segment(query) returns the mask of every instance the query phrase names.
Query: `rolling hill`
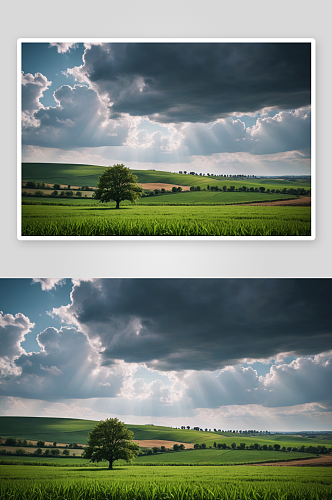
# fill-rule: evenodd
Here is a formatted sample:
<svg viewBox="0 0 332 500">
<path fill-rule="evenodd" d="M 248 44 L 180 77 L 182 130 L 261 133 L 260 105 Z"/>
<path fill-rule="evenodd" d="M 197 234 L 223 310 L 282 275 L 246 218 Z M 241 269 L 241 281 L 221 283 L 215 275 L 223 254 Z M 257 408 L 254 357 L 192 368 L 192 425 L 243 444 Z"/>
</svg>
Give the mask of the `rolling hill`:
<svg viewBox="0 0 332 500">
<path fill-rule="evenodd" d="M 295 435 L 274 434 L 268 435 L 259 434 L 253 435 L 247 435 L 236 433 L 208 432 L 173 428 L 164 426 L 142 425 L 125 424 L 134 434 L 134 440 L 161 440 L 198 444 L 205 443 L 207 447 L 213 446 L 214 442 L 219 443 L 225 443 L 229 446 L 233 443 L 239 444 L 244 442 L 248 445 L 255 443 L 262 445 L 266 444 L 270 445 L 279 444 L 283 446 L 311 446 L 324 445 L 328 447 L 332 445 L 332 435 L 318 435 L 314 439 Z M 11 437 L 25 439 L 51 441 L 70 443 L 86 444 L 89 432 L 96 426 L 96 421 L 75 419 L 43 417 L 18 417 L 0 416 L 0 438 L 6 438 Z"/>
</svg>

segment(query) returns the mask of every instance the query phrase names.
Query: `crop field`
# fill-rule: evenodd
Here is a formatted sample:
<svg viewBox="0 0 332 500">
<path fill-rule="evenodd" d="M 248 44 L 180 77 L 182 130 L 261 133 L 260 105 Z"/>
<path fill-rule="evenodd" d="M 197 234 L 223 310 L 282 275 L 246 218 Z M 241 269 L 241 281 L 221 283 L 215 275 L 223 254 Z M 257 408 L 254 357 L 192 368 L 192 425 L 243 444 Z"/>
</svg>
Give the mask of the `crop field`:
<svg viewBox="0 0 332 500">
<path fill-rule="evenodd" d="M 294 199 L 296 196 L 287 195 L 278 193 L 278 194 L 255 193 L 247 192 L 238 192 L 202 191 L 195 191 L 191 192 L 183 192 L 179 193 L 145 197 L 140 199 L 138 203 L 146 205 L 226 205 L 230 205 L 246 203 L 263 202 L 268 202 L 278 200 Z"/>
<path fill-rule="evenodd" d="M 237 192 L 205 191 L 186 191 L 188 192 L 161 194 L 157 196 L 144 196 L 137 201 L 137 205 L 174 205 L 231 205 L 247 203 L 261 203 L 282 200 L 288 200 L 300 198 L 298 196 L 278 193 L 270 194 L 265 193 Z M 55 204 L 62 203 L 82 203 L 86 202 L 101 206 L 104 206 L 96 200 L 91 200 L 92 192 L 90 191 L 85 199 L 85 193 L 82 198 L 69 198 L 63 197 L 59 198 L 37 197 L 23 197 L 23 201 L 27 201 L 31 200 L 46 203 L 51 203 Z M 110 202 L 106 205 L 109 209 L 115 207 L 115 202 Z M 120 206 L 131 206 L 131 202 L 123 201 Z M 23 190 L 28 192 L 30 190 Z"/>
<path fill-rule="evenodd" d="M 74 206 L 22 205 L 22 235 L 27 236 L 264 236 L 309 236 L 311 232 L 311 222 L 310 208 L 305 207 L 215 206 L 156 206 L 152 207 L 137 205 L 124 207 L 120 210 L 112 209 L 102 206 Z"/>
<path fill-rule="evenodd" d="M 101 468 L 90 468 L 14 466 L 0 465 L 0 497 L 4 500 L 33 500 L 50 499 L 83 500 L 87 499 L 102 500 L 110 499 L 125 500 L 213 500 L 330 500 L 332 494 L 330 469 L 305 467 L 296 469 L 236 466 L 231 467 L 195 466 L 168 467 L 156 466 L 152 467 L 124 466 L 117 467 L 112 471 Z"/>
<path fill-rule="evenodd" d="M 263 462 L 288 460 L 308 458 L 312 458 L 312 454 L 299 453 L 293 452 L 292 453 L 279 451 L 243 450 L 226 450 L 207 449 L 203 450 L 191 450 L 176 452 L 158 454 L 154 456 L 148 455 L 135 458 L 135 465 L 146 464 L 159 464 L 163 465 L 172 464 L 186 465 L 197 464 L 214 464 L 221 465 L 253 463 Z"/>
</svg>

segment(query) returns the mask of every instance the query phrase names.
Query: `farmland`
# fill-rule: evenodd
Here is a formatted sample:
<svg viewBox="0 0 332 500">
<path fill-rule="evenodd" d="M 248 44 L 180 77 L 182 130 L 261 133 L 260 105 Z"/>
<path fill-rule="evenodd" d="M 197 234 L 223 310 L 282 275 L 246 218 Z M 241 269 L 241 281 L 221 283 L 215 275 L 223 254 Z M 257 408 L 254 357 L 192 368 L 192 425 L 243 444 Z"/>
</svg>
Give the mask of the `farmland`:
<svg viewBox="0 0 332 500">
<path fill-rule="evenodd" d="M 134 439 L 149 442 L 169 442 L 206 443 L 206 448 L 148 454 L 142 448 L 139 456 L 131 464 L 118 460 L 113 471 L 109 471 L 105 462 L 94 464 L 80 457 L 24 456 L 2 454 L 0 458 L 0 498 L 14 500 L 61 499 L 103 499 L 180 500 L 210 499 L 247 500 L 251 499 L 264 500 L 303 500 L 329 500 L 332 494 L 331 468 L 325 467 L 271 467 L 239 465 L 267 461 L 306 459 L 317 455 L 310 453 L 254 449 L 249 445 L 256 443 L 273 445 L 278 444 L 287 446 L 320 445 L 331 447 L 332 442 L 330 433 L 310 436 L 252 433 L 238 433 L 217 431 L 207 431 L 147 425 L 128 425 L 134 434 Z M 84 445 L 96 422 L 89 420 L 23 417 L 0 417 L 0 423 L 2 443 L 0 450 L 4 448 L 4 439 L 9 438 L 54 441 L 65 443 L 75 441 Z M 232 449 L 232 443 L 246 443 L 247 449 Z M 229 447 L 221 450 L 213 445 L 221 442 Z"/>
<path fill-rule="evenodd" d="M 110 210 L 103 206 L 81 206 L 77 204 L 70 206 L 38 205 L 22 205 L 22 235 L 29 236 L 179 236 L 261 236 L 265 235 L 276 236 L 307 236 L 311 234 L 310 215 L 310 209 L 303 207 L 264 207 L 208 206 L 204 207 L 192 206 L 124 206 L 122 210 Z"/>
<path fill-rule="evenodd" d="M 134 205 L 125 201 L 121 203 L 120 210 L 116 210 L 114 201 L 102 205 L 92 198 L 92 191 L 75 191 L 73 187 L 85 186 L 90 189 L 97 187 L 98 179 L 106 167 L 83 165 L 59 164 L 34 164 L 24 163 L 22 167 L 22 183 L 40 183 L 38 189 L 30 189 L 23 187 L 22 224 L 20 229 L 22 236 L 160 236 L 164 237 L 175 236 L 311 236 L 311 213 L 310 206 L 301 206 L 301 193 L 310 192 L 310 179 L 306 178 L 273 179 L 269 178 L 233 178 L 218 176 L 201 176 L 158 171 L 132 170 L 141 185 L 169 186 L 169 189 L 144 190 L 144 196 Z M 276 200 L 287 204 L 287 200 L 299 202 L 299 206 L 263 206 Z M 58 183 L 62 187 L 66 186 L 60 194 L 51 196 L 51 183 Z M 171 192 L 173 186 L 182 186 L 182 192 Z M 260 206 L 249 206 L 255 202 Z"/>
<path fill-rule="evenodd" d="M 46 498 L 87 499 L 103 500 L 107 499 L 118 499 L 165 500 L 171 498 L 175 500 L 215 499 L 244 500 L 254 499 L 275 500 L 283 499 L 292 500 L 330 500 L 332 492 L 330 470 L 322 468 L 318 469 L 302 468 L 294 470 L 277 468 L 269 469 L 262 467 L 167 467 L 157 466 L 153 467 L 123 466 L 114 469 L 111 473 L 105 469 L 98 468 L 42 467 L 7 466 L 1 465 L 0 470 L 1 478 L 0 495 L 2 499 L 21 500 L 34 500 Z"/>
</svg>

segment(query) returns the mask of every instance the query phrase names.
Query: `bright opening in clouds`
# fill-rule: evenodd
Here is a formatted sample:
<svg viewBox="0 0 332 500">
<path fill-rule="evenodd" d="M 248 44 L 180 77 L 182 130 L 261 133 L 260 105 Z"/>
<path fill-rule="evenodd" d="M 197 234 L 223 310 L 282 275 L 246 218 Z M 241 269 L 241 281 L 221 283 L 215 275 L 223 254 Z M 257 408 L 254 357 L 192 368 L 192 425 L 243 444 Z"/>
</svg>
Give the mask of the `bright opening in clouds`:
<svg viewBox="0 0 332 500">
<path fill-rule="evenodd" d="M 1 292 L 6 298 L 6 310 L 0 314 L 0 415 L 41 415 L 100 419 L 113 414 L 128 422 L 240 429 L 255 428 L 274 430 L 332 430 L 331 378 L 332 374 L 331 279 L 113 279 L 65 280 L 47 279 L 0 280 Z M 36 317 L 34 300 L 43 305 L 47 320 Z M 21 293 L 28 285 L 31 295 L 28 309 L 25 293 Z M 37 348 L 28 339 L 32 334 L 36 342 Z M 45 298 L 45 302 L 39 299 L 41 293 Z"/>
<path fill-rule="evenodd" d="M 184 169 L 205 173 L 241 174 L 250 175 L 310 174 L 311 132 L 311 44 L 303 42 L 243 43 L 239 42 L 195 43 L 147 43 L 101 42 L 89 43 L 60 42 L 44 43 L 22 43 L 22 129 L 23 161 L 65 162 L 107 165 L 120 161 L 132 168 L 176 171 Z"/>
</svg>

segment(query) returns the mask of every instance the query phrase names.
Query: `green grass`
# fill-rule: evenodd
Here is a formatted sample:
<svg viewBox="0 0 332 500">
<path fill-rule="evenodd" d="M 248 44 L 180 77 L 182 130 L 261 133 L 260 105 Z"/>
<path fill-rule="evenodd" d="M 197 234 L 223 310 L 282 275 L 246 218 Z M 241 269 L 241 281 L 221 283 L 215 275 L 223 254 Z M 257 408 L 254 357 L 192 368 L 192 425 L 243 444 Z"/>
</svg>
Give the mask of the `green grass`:
<svg viewBox="0 0 332 500">
<path fill-rule="evenodd" d="M 168 452 L 149 455 L 138 456 L 134 461 L 134 465 L 194 465 L 224 465 L 237 464 L 258 463 L 278 461 L 290 461 L 298 459 L 313 458 L 313 454 L 297 452 L 291 452 L 255 450 L 228 450 L 206 449 L 204 450 L 190 450 L 174 452 Z M 90 466 L 90 461 L 80 458 L 43 456 L 39 457 L 35 456 L 21 456 L 13 455 L 9 456 L 3 455 L 0 458 L 0 462 L 20 462 L 33 464 L 38 463 L 42 465 L 51 464 L 61 466 L 67 465 L 78 466 Z M 117 464 L 125 465 L 124 461 L 118 460 Z M 98 466 L 105 466 L 105 463 L 99 463 Z M 82 450 L 77 450 L 78 457 Z"/>
<path fill-rule="evenodd" d="M 279 200 L 284 200 L 297 198 L 297 196 L 282 194 L 276 194 L 241 192 L 198 191 L 192 191 L 188 192 L 185 192 L 144 197 L 139 200 L 139 204 L 150 205 L 229 205 L 246 203 L 265 202 L 269 202 Z"/>
<path fill-rule="evenodd" d="M 209 185 L 222 187 L 224 184 L 228 187 L 232 185 L 239 186 L 258 187 L 262 185 L 267 189 L 279 189 L 285 187 L 301 188 L 310 189 L 310 181 L 296 180 L 292 181 L 276 179 L 244 179 L 238 180 L 227 178 L 218 178 L 202 176 L 195 176 L 161 171 L 143 170 L 131 170 L 138 178 L 138 183 L 161 183 L 176 184 L 188 186 L 200 186 L 205 189 Z M 97 186 L 99 176 L 103 173 L 106 167 L 93 165 L 72 164 L 50 163 L 22 163 L 22 181 L 29 181 L 66 184 L 82 186 L 82 185 Z"/>
<path fill-rule="evenodd" d="M 202 450 L 189 450 L 151 455 L 140 456 L 135 459 L 135 465 L 146 464 L 181 464 L 185 465 L 190 464 L 238 464 L 275 461 L 290 460 L 296 459 L 313 458 L 312 454 L 296 452 L 267 451 L 263 450 L 227 450 L 208 449 Z"/>
<path fill-rule="evenodd" d="M 11 466 L 0 466 L 0 497 L 4 500 L 39 500 L 43 499 L 90 500 L 125 500 L 215 500 L 330 500 L 332 494 L 330 470 L 322 468 L 311 468 L 251 467 L 246 466 L 222 467 L 137 467 L 120 466 L 111 471 L 101 468 L 39 467 Z"/>
<path fill-rule="evenodd" d="M 174 236 L 307 236 L 311 235 L 310 220 L 310 208 L 304 207 L 216 206 L 156 206 L 152 207 L 136 205 L 124 207 L 119 210 L 113 209 L 106 206 L 72 206 L 22 205 L 22 235 L 27 236 Z"/>
<path fill-rule="evenodd" d="M 195 191 L 188 191 L 190 192 L 173 193 L 150 196 L 145 196 L 139 199 L 137 204 L 142 205 L 224 205 L 231 205 L 236 204 L 269 202 L 279 200 L 285 200 L 298 198 L 296 195 L 257 193 L 245 192 Z M 87 198 L 45 197 L 25 196 L 21 199 L 25 202 L 36 202 L 45 204 L 50 203 L 55 204 L 96 205 L 103 206 L 99 201 Z M 120 207 L 131 205 L 132 204 L 128 201 L 122 201 Z M 115 202 L 111 202 L 106 206 L 115 207 Z"/>
</svg>

